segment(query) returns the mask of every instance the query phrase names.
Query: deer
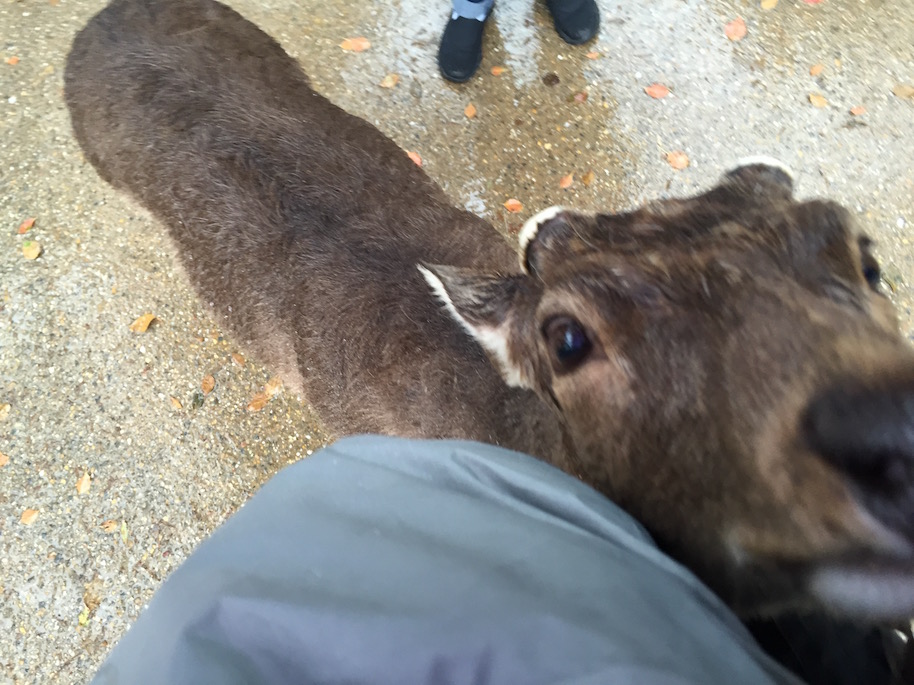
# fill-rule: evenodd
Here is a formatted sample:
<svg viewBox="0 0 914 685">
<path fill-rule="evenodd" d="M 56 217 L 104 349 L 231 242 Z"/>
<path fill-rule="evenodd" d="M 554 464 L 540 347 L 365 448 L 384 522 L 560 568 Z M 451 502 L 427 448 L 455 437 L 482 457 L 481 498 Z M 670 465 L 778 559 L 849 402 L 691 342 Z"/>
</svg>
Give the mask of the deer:
<svg viewBox="0 0 914 685">
<path fill-rule="evenodd" d="M 526 221 L 516 250 L 486 220 L 454 206 L 442 189 L 387 136 L 314 91 L 298 63 L 254 24 L 216 0 L 114 0 L 77 34 L 65 68 L 65 95 L 74 134 L 87 159 L 105 181 L 131 196 L 166 227 L 190 285 L 239 345 L 281 375 L 286 385 L 313 406 L 331 434 L 370 433 L 483 441 L 533 455 L 583 480 L 624 508 L 648 530 L 660 548 L 691 570 L 742 618 L 808 611 L 870 625 L 890 625 L 914 616 L 914 353 L 903 337 L 893 305 L 880 288 L 880 272 L 871 240 L 858 230 L 848 210 L 826 199 L 797 200 L 790 171 L 771 159 L 751 159 L 724 173 L 717 185 L 693 197 L 656 200 L 629 211 L 596 214 L 551 207 Z"/>
</svg>

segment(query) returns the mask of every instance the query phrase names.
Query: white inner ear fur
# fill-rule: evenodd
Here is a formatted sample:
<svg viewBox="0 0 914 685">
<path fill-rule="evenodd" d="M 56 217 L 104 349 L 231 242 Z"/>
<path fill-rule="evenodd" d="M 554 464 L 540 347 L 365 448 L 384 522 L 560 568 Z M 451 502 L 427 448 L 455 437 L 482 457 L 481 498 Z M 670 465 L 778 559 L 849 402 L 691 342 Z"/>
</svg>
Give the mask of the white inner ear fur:
<svg viewBox="0 0 914 685">
<path fill-rule="evenodd" d="M 754 155 L 741 158 L 735 166 L 733 170 L 748 166 L 759 165 L 771 167 L 779 169 L 783 172 L 793 181 L 795 176 L 791 169 L 783 162 L 773 157 L 765 155 Z"/>
<path fill-rule="evenodd" d="M 529 387 L 529 384 L 524 382 L 520 369 L 512 362 L 508 351 L 507 340 L 501 327 L 481 326 L 473 325 L 460 314 L 454 305 L 442 281 L 432 272 L 421 265 L 417 265 L 418 270 L 455 321 L 487 351 L 496 364 L 498 369 L 507 385 L 513 387 Z"/>
<path fill-rule="evenodd" d="M 519 255 L 522 269 L 526 270 L 526 252 L 528 246 L 536 236 L 540 225 L 553 218 L 566 209 L 561 206 L 552 206 L 539 212 L 525 222 L 518 236 L 519 250 Z"/>
</svg>

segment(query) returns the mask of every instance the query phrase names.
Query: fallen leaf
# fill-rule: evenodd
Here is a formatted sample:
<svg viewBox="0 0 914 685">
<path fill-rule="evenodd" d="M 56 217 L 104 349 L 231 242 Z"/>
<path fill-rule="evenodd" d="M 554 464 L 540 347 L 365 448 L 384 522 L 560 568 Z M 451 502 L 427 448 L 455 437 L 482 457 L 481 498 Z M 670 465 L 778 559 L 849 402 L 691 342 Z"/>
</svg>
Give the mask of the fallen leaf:
<svg viewBox="0 0 914 685">
<path fill-rule="evenodd" d="M 282 381 L 280 377 L 276 376 L 268 381 L 264 387 L 264 392 L 267 396 L 272 398 L 274 396 L 282 389 Z"/>
<path fill-rule="evenodd" d="M 4 467 L 5 466 L 9 463 L 10 459 L 6 454 L 0 453 L 0 467 Z"/>
<path fill-rule="evenodd" d="M 905 84 L 900 84 L 893 87 L 892 91 L 894 95 L 900 98 L 914 98 L 914 86 Z"/>
<path fill-rule="evenodd" d="M 196 410 L 202 407 L 204 403 L 204 394 L 199 391 L 194 391 L 192 395 L 191 402 L 191 409 Z"/>
<path fill-rule="evenodd" d="M 342 41 L 339 45 L 339 47 L 346 51 L 358 52 L 362 52 L 370 48 L 371 45 L 367 38 L 360 36 L 361 37 L 348 38 Z"/>
<path fill-rule="evenodd" d="M 523 206 L 521 202 L 516 199 L 511 198 L 502 204 L 508 212 L 517 213 L 523 211 Z"/>
<path fill-rule="evenodd" d="M 868 110 L 863 106 L 854 106 L 849 110 L 851 115 L 855 116 L 859 116 L 863 114 Z"/>
<path fill-rule="evenodd" d="M 174 409 L 179 410 L 183 409 L 183 406 L 180 400 L 174 396 L 170 396 L 170 401 Z"/>
<path fill-rule="evenodd" d="M 589 170 L 583 174 L 581 178 L 581 181 L 584 186 L 588 186 L 594 181 L 595 175 L 592 170 Z"/>
<path fill-rule="evenodd" d="M 202 379 L 201 384 L 201 388 L 204 394 L 209 394 L 214 389 L 215 383 L 215 378 L 211 375 L 207 375 Z"/>
<path fill-rule="evenodd" d="M 778 0 L 761 0 L 760 7 L 761 5 L 761 9 L 768 11 L 773 9 L 778 5 Z"/>
<path fill-rule="evenodd" d="M 82 495 L 87 493 L 90 489 L 91 483 L 91 479 L 88 473 L 84 473 L 76 482 L 76 489 L 78 494 Z"/>
<path fill-rule="evenodd" d="M 22 514 L 19 522 L 25 525 L 30 525 L 36 521 L 39 511 L 35 509 L 26 509 Z"/>
<path fill-rule="evenodd" d="M 494 76 L 499 76 L 506 71 L 506 68 L 502 66 L 493 66 L 491 69 L 491 74 Z"/>
<path fill-rule="evenodd" d="M 36 241 L 31 241 L 27 240 L 22 243 L 22 252 L 24 257 L 29 260 L 35 260 L 42 254 L 42 246 Z"/>
<path fill-rule="evenodd" d="M 475 106 L 471 102 L 465 107 L 464 113 L 467 118 L 472 118 L 476 116 L 477 110 Z"/>
<path fill-rule="evenodd" d="M 573 183 L 574 177 L 573 172 L 562 177 L 559 182 L 559 187 L 563 189 L 569 188 Z"/>
<path fill-rule="evenodd" d="M 600 56 L 601 58 L 601 53 L 600 53 L 596 51 L 591 51 L 587 53 L 586 52 L 585 57 L 588 59 L 594 60 L 599 58 Z"/>
<path fill-rule="evenodd" d="M 101 603 L 101 593 L 102 585 L 101 580 L 97 578 L 87 584 L 84 588 L 83 598 L 84 606 L 91 612 L 95 611 Z"/>
<path fill-rule="evenodd" d="M 825 67 L 824 64 L 818 63 L 813 65 L 809 70 L 810 75 L 815 77 L 819 75 L 823 72 Z"/>
<path fill-rule="evenodd" d="M 146 332 L 152 322 L 157 317 L 153 314 L 149 313 L 145 313 L 134 321 L 129 327 L 129 331 L 136 333 L 142 333 Z"/>
<path fill-rule="evenodd" d="M 398 83 L 400 79 L 400 75 L 393 73 L 388 73 L 382 80 L 379 85 L 384 88 L 391 88 L 395 87 Z"/>
<path fill-rule="evenodd" d="M 743 39 L 747 33 L 747 28 L 745 22 L 740 16 L 725 25 L 725 35 L 730 41 L 737 42 Z"/>
<path fill-rule="evenodd" d="M 128 529 L 126 521 L 122 521 L 120 525 L 120 535 L 123 543 L 127 544 L 128 534 Z"/>
<path fill-rule="evenodd" d="M 11 56 L 7 58 L 6 58 L 5 62 L 9 65 L 17 65 L 20 60 L 21 59 L 17 56 Z"/>
<path fill-rule="evenodd" d="M 824 0 L 804 0 L 802 1 L 806 4 L 819 4 Z"/>
<path fill-rule="evenodd" d="M 549 72 L 542 77 L 542 82 L 547 86 L 555 86 L 560 82 L 560 78 L 557 74 L 553 72 Z"/>
<path fill-rule="evenodd" d="M 0 421 L 4 420 L 8 417 L 11 410 L 11 405 L 8 403 L 0 403 Z"/>
<path fill-rule="evenodd" d="M 661 99 L 666 97 L 670 92 L 668 87 L 659 83 L 654 83 L 644 88 L 645 93 L 655 99 Z"/>
<path fill-rule="evenodd" d="M 239 353 L 232 353 L 231 356 L 233 362 L 238 365 L 244 367 L 246 362 L 244 357 Z"/>
<path fill-rule="evenodd" d="M 118 531 L 119 525 L 117 521 L 112 519 L 104 521 L 100 526 L 105 533 L 112 534 Z"/>
<path fill-rule="evenodd" d="M 246 410 L 250 412 L 259 412 L 266 405 L 270 398 L 265 392 L 258 392 L 254 396 L 248 404 Z"/>
<path fill-rule="evenodd" d="M 84 626 L 88 624 L 90 615 L 90 610 L 85 606 L 78 616 L 78 623 L 80 626 Z"/>
<path fill-rule="evenodd" d="M 811 93 L 808 97 L 809 101 L 814 107 L 819 108 L 825 108 L 828 104 L 826 98 L 820 94 L 815 93 Z"/>
<path fill-rule="evenodd" d="M 666 158 L 669 164 L 676 170 L 682 170 L 689 166 L 690 162 L 689 157 L 683 151 L 672 151 L 667 154 Z"/>
<path fill-rule="evenodd" d="M 574 101 L 579 104 L 586 102 L 588 98 L 588 93 L 583 91 L 576 93 L 573 97 Z"/>
<path fill-rule="evenodd" d="M 407 155 L 411 161 L 413 161 L 417 166 L 422 167 L 423 161 L 421 157 L 417 152 L 411 151 L 407 151 Z"/>
<path fill-rule="evenodd" d="M 31 217 L 24 220 L 19 226 L 17 232 L 20 236 L 25 233 L 34 226 L 36 220 L 35 217 Z"/>
</svg>

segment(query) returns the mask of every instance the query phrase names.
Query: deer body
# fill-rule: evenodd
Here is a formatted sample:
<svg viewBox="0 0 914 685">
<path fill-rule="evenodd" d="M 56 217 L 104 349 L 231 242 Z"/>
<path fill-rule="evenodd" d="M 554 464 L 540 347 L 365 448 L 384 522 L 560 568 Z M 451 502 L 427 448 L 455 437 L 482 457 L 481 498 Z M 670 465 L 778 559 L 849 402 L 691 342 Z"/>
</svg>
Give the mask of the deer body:
<svg viewBox="0 0 914 685">
<path fill-rule="evenodd" d="M 697 197 L 655 203 L 626 214 L 589 216 L 554 210 L 531 219 L 523 234 L 521 268 L 512 249 L 481 219 L 453 207 L 438 186 L 373 126 L 340 110 L 312 90 L 297 64 L 269 37 L 228 8 L 211 1 L 115 0 L 78 35 L 66 68 L 66 95 L 76 135 L 89 160 L 111 184 L 132 194 L 168 227 L 193 287 L 239 340 L 307 397 L 333 432 L 478 439 L 530 453 L 578 475 L 632 512 L 671 554 L 693 569 L 734 608 L 745 615 L 807 606 L 870 620 L 895 620 L 914 613 L 914 356 L 899 333 L 891 305 L 878 291 L 878 267 L 842 209 L 828 202 L 796 202 L 790 179 L 777 167 L 755 162 L 728 173 L 717 187 Z"/>
</svg>

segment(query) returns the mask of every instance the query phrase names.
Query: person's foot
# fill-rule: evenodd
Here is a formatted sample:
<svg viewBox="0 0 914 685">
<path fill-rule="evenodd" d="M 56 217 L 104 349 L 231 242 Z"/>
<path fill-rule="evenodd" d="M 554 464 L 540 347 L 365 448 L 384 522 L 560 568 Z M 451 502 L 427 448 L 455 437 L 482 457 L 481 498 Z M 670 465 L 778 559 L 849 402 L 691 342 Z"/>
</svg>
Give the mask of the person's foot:
<svg viewBox="0 0 914 685">
<path fill-rule="evenodd" d="M 547 5 L 552 15 L 556 31 L 565 42 L 574 45 L 582 44 L 590 40 L 597 34 L 599 27 L 599 11 L 595 0 L 547 0 Z"/>
<path fill-rule="evenodd" d="M 482 61 L 482 39 L 484 23 L 488 16 L 481 20 L 452 16 L 448 22 L 442 35 L 438 55 L 438 62 L 441 73 L 447 79 L 454 82 L 461 83 L 470 79 L 476 71 Z"/>
</svg>

